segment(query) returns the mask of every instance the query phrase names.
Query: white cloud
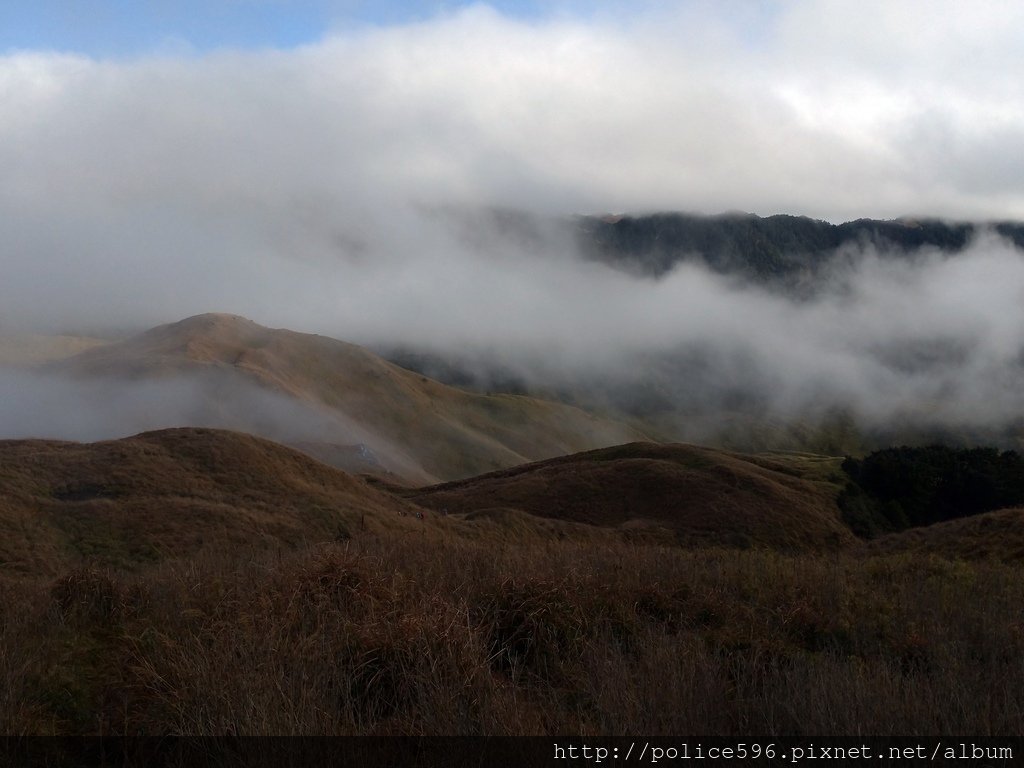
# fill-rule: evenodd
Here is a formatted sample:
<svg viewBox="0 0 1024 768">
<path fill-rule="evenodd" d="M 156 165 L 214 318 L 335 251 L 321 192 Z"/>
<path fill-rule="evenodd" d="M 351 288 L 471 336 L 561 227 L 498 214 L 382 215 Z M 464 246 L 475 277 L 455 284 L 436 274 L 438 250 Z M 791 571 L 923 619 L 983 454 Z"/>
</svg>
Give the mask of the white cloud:
<svg viewBox="0 0 1024 768">
<path fill-rule="evenodd" d="M 295 197 L 324 197 L 350 205 L 370 194 L 553 207 L 564 210 L 662 208 L 785 210 L 835 218 L 860 215 L 891 216 L 913 211 L 1024 216 L 1017 192 L 989 161 L 980 179 L 970 169 L 984 146 L 989 156 L 1020 156 L 1019 137 L 1024 118 L 1024 90 L 1013 72 L 1021 10 L 1008 4 L 793 2 L 752 18 L 748 4 L 683 4 L 674 12 L 646 10 L 632 17 L 603 14 L 586 23 L 563 17 L 529 23 L 510 20 L 481 5 L 425 23 L 345 33 L 294 51 L 158 57 L 114 64 L 40 54 L 13 54 L 0 63 L 4 100 L 0 118 L 8 174 L 3 191 L 50 197 L 52 189 L 118 204 L 149 200 L 175 205 L 236 206 L 255 200 L 277 207 Z"/>
<path fill-rule="evenodd" d="M 544 349 L 581 365 L 639 346 L 713 340 L 741 355 L 771 348 L 767 377 L 794 391 L 819 377 L 855 392 L 912 400 L 933 385 L 878 364 L 875 347 L 900 327 L 919 340 L 936 327 L 979 346 L 970 371 L 1010 370 L 1018 337 L 1000 318 L 1019 317 L 1006 289 L 1019 283 L 1017 256 L 1000 245 L 979 246 L 976 281 L 946 265 L 912 275 L 901 293 L 867 271 L 862 299 L 852 305 L 797 307 L 761 293 L 735 292 L 697 270 L 682 270 L 656 285 L 568 259 L 565 240 L 547 240 L 537 253 L 497 239 L 468 244 L 437 211 L 460 206 L 509 206 L 558 215 L 578 211 L 666 209 L 786 212 L 838 219 L 924 214 L 990 218 L 1024 216 L 1024 81 L 1015 76 L 1023 8 L 1012 2 L 803 2 L 646 4 L 608 4 L 586 19 L 563 14 L 524 23 L 479 6 L 415 25 L 344 31 L 298 50 L 154 56 L 118 62 L 23 52 L 0 58 L 0 325 L 149 325 L 212 309 L 358 341 L 389 340 Z M 971 301 L 956 301 L 940 291 L 969 289 Z"/>
</svg>

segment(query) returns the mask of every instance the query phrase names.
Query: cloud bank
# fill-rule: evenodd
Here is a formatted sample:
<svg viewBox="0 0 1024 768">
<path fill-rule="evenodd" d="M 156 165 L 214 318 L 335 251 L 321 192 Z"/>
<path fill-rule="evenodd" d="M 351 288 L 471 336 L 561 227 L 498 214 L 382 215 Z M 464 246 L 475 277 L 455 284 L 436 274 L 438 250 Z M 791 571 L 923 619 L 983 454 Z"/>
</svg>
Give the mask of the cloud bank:
<svg viewBox="0 0 1024 768">
<path fill-rule="evenodd" d="M 956 261 L 924 254 L 910 267 L 868 255 L 822 299 L 798 304 L 684 266 L 655 284 L 575 259 L 569 238 L 555 226 L 526 243 L 488 224 L 466 223 L 461 212 L 497 205 L 553 217 L 577 212 L 662 209 L 801 213 L 833 220 L 921 213 L 966 218 L 1024 217 L 1024 82 L 1012 76 L 1024 8 L 1004 3 L 806 2 L 784 3 L 605 4 L 585 19 L 564 13 L 524 22 L 481 5 L 416 24 L 339 31 L 303 48 L 105 61 L 47 52 L 19 52 L 0 57 L 0 331 L 137 329 L 204 311 L 236 312 L 258 321 L 370 344 L 407 343 L 446 351 L 494 348 L 527 371 L 622 369 L 631 356 L 679 350 L 705 355 L 708 386 L 772 392 L 771 406 L 785 411 L 829 393 L 884 416 L 895 408 L 952 409 L 949 418 L 1002 417 L 1018 412 L 1024 272 L 1017 252 L 995 239 L 982 240 Z"/>
</svg>

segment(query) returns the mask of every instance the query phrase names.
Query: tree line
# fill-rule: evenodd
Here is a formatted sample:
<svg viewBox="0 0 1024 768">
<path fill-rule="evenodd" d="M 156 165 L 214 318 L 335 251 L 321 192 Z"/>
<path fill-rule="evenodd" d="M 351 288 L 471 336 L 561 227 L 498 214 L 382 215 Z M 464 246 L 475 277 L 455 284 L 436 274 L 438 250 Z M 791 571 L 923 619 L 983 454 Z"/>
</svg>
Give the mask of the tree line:
<svg viewBox="0 0 1024 768">
<path fill-rule="evenodd" d="M 925 447 L 895 447 L 874 452 L 862 459 L 847 457 L 841 466 L 849 479 L 838 500 L 845 522 L 860 536 L 868 537 L 1024 504 L 1024 458 L 1014 451 L 1000 451 L 994 448 L 954 448 L 936 445 Z"/>
</svg>

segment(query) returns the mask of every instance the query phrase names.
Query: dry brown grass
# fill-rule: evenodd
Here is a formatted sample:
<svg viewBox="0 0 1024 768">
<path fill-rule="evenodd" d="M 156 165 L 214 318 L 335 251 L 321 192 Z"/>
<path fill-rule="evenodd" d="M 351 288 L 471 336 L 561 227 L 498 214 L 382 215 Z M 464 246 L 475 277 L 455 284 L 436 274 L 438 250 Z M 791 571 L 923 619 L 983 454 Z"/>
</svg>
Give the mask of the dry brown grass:
<svg viewBox="0 0 1024 768">
<path fill-rule="evenodd" d="M 286 548 L 317 541 L 344 538 L 366 530 L 414 528 L 412 505 L 285 447 L 252 436 L 219 430 L 179 429 L 142 434 L 128 439 L 90 444 L 30 440 L 0 442 L 0 573 L 54 573 L 79 560 L 124 567 L 154 562 L 170 557 L 189 557 L 206 550 L 218 552 Z"/>
<path fill-rule="evenodd" d="M 277 445 L 244 435 L 206 430 L 174 430 L 89 446 L 31 440 L 0 444 L 4 558 L 20 566 L 0 581 L 0 727 L 7 734 L 455 734 L 753 734 L 796 737 L 928 734 L 1015 735 L 1024 721 L 1024 581 L 1020 563 L 954 560 L 927 553 L 872 554 L 857 546 L 836 550 L 824 505 L 831 497 L 828 465 L 807 467 L 805 458 L 744 458 L 685 446 L 624 446 L 416 492 L 367 484 Z M 398 493 L 467 505 L 465 514 L 416 516 Z M 678 547 L 685 525 L 710 531 L 703 547 Z M 1006 511 L 991 518 L 1015 532 L 1020 513 Z M 637 529 L 619 525 L 630 514 L 655 520 Z M 702 515 L 695 499 L 716 504 L 717 516 Z M 603 503 L 589 526 L 573 510 L 592 511 Z M 541 504 L 547 495 L 547 511 L 498 504 Z M 733 528 L 746 534 L 742 543 L 723 535 Z"/>
<path fill-rule="evenodd" d="M 286 447 L 241 433 L 204 429 L 179 429 L 147 433 L 126 439 L 89 444 L 33 440 L 0 441 L 0 574 L 55 574 L 72 565 L 85 562 L 127 568 L 211 552 L 277 550 L 386 530 L 431 537 L 448 534 L 495 543 L 527 543 L 559 538 L 591 543 L 622 539 L 636 542 L 823 550 L 854 543 L 848 532 L 840 525 L 828 482 L 803 478 L 787 465 L 762 466 L 731 454 L 688 446 L 627 445 L 527 466 L 464 482 L 415 490 L 376 479 L 372 483 L 328 467 Z"/>
<path fill-rule="evenodd" d="M 450 538 L 366 536 L 283 555 L 168 563 L 136 576 L 83 567 L 51 579 L 6 586 L 3 594 L 0 721 L 7 733 L 218 734 L 672 734 L 687 733 L 783 736 L 933 734 L 1014 735 L 1024 718 L 1024 630 L 1020 617 L 1024 583 L 1017 567 L 916 557 L 787 556 L 765 551 L 694 551 L 619 543 L 551 542 L 502 547 Z"/>
<path fill-rule="evenodd" d="M 925 555 L 933 554 L 953 558 L 982 559 L 993 559 L 1003 561 L 1024 561 L 1024 508 L 1014 508 L 994 511 L 904 531 L 880 537 L 870 543 L 870 550 L 881 553 L 894 553 L 901 552 Z"/>
<path fill-rule="evenodd" d="M 783 458 L 749 457 L 697 446 L 633 443 L 535 463 L 405 493 L 416 503 L 438 510 L 474 514 L 489 509 L 517 510 L 536 516 L 599 526 L 657 527 L 670 531 L 680 543 L 740 546 L 766 546 L 798 550 L 826 551 L 855 545 L 854 537 L 841 521 L 834 501 L 837 485 L 821 476 L 818 466 L 806 467 Z"/>
</svg>

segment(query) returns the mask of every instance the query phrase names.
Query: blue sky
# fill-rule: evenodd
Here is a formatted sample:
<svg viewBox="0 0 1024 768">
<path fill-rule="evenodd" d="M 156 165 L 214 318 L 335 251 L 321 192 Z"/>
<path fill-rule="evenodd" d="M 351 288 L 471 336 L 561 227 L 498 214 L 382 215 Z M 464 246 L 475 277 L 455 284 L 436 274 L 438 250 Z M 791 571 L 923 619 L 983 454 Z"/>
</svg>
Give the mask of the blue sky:
<svg viewBox="0 0 1024 768">
<path fill-rule="evenodd" d="M 328 31 L 368 25 L 387 25 L 424 20 L 474 3 L 454 0 L 145 0 L 8 0 L 0 4 L 0 53 L 16 50 L 43 50 L 83 54 L 98 58 L 135 56 L 152 52 L 192 50 L 203 52 L 221 48 L 288 48 L 321 39 Z M 580 13 L 607 4 L 602 2 L 544 2 L 540 0 L 494 0 L 486 4 L 512 17 L 535 18 L 557 8 L 560 13 Z"/>
</svg>

